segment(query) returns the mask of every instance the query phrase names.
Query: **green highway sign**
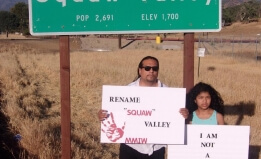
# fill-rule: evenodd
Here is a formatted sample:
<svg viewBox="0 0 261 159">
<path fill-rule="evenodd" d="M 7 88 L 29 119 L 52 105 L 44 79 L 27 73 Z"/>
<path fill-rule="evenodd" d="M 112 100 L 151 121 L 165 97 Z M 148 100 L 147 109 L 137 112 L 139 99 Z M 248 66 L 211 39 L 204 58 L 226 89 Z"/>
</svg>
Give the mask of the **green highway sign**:
<svg viewBox="0 0 261 159">
<path fill-rule="evenodd" d="M 185 32 L 217 32 L 221 30 L 221 0 L 29 0 L 30 31 L 32 35 L 71 35 L 94 34 L 120 34 L 143 33 L 162 33 Z"/>
</svg>

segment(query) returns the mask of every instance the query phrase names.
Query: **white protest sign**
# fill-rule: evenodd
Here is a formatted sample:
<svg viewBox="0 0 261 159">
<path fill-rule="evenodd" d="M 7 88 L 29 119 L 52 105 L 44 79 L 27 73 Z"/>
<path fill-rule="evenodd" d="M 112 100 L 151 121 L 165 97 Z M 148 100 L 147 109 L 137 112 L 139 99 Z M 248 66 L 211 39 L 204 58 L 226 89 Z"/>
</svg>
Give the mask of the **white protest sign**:
<svg viewBox="0 0 261 159">
<path fill-rule="evenodd" d="M 168 159 L 227 159 L 248 159 L 249 141 L 250 126 L 239 126 L 217 125 L 187 125 L 187 145 L 168 145 Z"/>
<path fill-rule="evenodd" d="M 198 48 L 197 53 L 198 57 L 204 57 L 205 53 L 205 48 Z"/>
<path fill-rule="evenodd" d="M 179 109 L 185 107 L 185 98 L 186 92 L 185 88 L 156 87 L 142 87 L 120 86 L 103 86 L 102 99 L 102 109 L 107 110 L 110 115 L 107 119 L 101 122 L 101 143 L 121 143 L 144 144 L 148 143 L 161 144 L 184 144 L 185 118 L 179 113 Z"/>
</svg>

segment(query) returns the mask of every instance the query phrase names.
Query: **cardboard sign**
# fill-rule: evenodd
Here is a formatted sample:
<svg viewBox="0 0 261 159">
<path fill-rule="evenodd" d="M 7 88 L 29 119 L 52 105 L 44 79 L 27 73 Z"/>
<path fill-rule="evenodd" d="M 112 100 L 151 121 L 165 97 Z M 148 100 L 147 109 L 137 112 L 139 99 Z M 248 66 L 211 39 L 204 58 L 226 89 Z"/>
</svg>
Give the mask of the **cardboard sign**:
<svg viewBox="0 0 261 159">
<path fill-rule="evenodd" d="M 185 98 L 186 92 L 185 88 L 154 87 L 142 87 L 120 86 L 103 86 L 102 103 L 102 109 L 108 111 L 109 117 L 101 123 L 101 143 L 118 143 L 141 144 L 153 143 L 156 144 L 184 144 L 185 118 L 179 113 L 179 109 L 185 107 Z"/>
<path fill-rule="evenodd" d="M 248 157 L 249 144 L 249 140 L 250 126 L 239 126 L 217 125 L 187 125 L 187 145 L 168 145 L 168 159 L 247 159 Z"/>
</svg>

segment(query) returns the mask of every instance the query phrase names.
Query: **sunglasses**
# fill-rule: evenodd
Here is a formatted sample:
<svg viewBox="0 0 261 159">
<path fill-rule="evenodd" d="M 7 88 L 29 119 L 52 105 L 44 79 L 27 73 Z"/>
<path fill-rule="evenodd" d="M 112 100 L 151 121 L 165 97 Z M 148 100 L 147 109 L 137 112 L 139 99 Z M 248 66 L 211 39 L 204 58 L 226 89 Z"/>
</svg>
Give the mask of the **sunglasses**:
<svg viewBox="0 0 261 159">
<path fill-rule="evenodd" d="M 159 69 L 159 67 L 157 66 L 151 66 L 153 67 L 149 66 L 145 66 L 140 68 L 144 68 L 146 72 L 147 71 L 150 71 L 152 68 L 152 70 L 157 72 Z"/>
</svg>

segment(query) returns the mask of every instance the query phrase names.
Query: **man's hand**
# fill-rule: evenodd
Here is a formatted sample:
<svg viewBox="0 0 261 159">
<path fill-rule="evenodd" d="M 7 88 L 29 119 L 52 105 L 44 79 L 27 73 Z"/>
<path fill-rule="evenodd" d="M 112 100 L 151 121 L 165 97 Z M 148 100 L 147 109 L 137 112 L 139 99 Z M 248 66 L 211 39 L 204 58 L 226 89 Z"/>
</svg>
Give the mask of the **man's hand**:
<svg viewBox="0 0 261 159">
<path fill-rule="evenodd" d="M 182 116 L 186 119 L 188 118 L 189 114 L 189 113 L 188 109 L 184 108 L 180 108 L 180 110 L 179 111 Z"/>
<path fill-rule="evenodd" d="M 105 119 L 109 117 L 108 111 L 106 110 L 99 110 L 98 114 L 98 118 L 100 121 L 104 121 Z"/>
</svg>

